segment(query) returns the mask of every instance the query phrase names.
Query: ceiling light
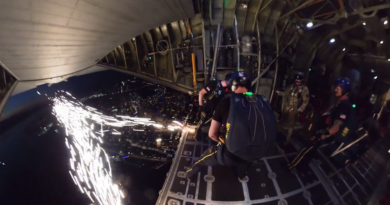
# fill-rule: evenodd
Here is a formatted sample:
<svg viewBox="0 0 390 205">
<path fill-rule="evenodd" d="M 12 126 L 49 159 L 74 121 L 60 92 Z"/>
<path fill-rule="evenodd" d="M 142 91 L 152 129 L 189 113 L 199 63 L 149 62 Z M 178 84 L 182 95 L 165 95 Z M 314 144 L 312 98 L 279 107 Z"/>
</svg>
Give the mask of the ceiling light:
<svg viewBox="0 0 390 205">
<path fill-rule="evenodd" d="M 307 23 L 306 27 L 307 25 L 307 28 L 310 28 L 314 25 L 312 24 L 314 23 L 311 22 Z"/>
<path fill-rule="evenodd" d="M 384 22 L 384 25 L 387 25 L 388 21 L 386 19 Z"/>
<path fill-rule="evenodd" d="M 347 48 L 343 48 L 343 51 L 347 50 L 345 49 Z"/>
<path fill-rule="evenodd" d="M 380 44 L 383 44 L 384 41 L 380 41 Z"/>
<path fill-rule="evenodd" d="M 365 22 L 362 23 L 365 27 L 366 23 Z"/>
<path fill-rule="evenodd" d="M 333 37 L 331 40 L 330 38 L 330 43 L 334 43 L 335 41 L 335 39 Z"/>
</svg>

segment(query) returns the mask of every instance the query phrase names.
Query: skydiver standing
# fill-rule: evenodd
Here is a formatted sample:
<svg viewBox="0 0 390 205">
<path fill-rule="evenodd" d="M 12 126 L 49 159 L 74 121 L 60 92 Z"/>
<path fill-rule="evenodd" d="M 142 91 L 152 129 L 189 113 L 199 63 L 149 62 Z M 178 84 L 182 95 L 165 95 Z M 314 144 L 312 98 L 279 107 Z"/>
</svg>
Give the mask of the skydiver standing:
<svg viewBox="0 0 390 205">
<path fill-rule="evenodd" d="M 202 166 L 206 166 L 221 165 L 234 167 L 237 176 L 241 181 L 245 178 L 247 170 L 252 162 L 260 160 L 263 157 L 265 157 L 270 147 L 274 146 L 276 142 L 276 119 L 269 103 L 265 97 L 260 95 L 254 95 L 249 92 L 251 85 L 251 81 L 248 75 L 243 72 L 236 72 L 230 80 L 231 88 L 233 92 L 220 101 L 213 115 L 208 137 L 219 144 L 211 147 L 204 152 L 198 161 L 192 164 L 186 172 L 187 178 L 192 179 L 196 176 Z M 226 133 L 221 135 L 220 130 L 224 126 Z"/>
<path fill-rule="evenodd" d="M 284 123 L 287 128 L 287 137 L 286 144 L 289 142 L 293 133 L 294 127 L 295 122 L 297 122 L 298 113 L 303 112 L 307 106 L 309 102 L 310 97 L 309 96 L 309 90 L 307 86 L 303 85 L 302 80 L 303 82 L 304 76 L 302 72 L 298 72 L 298 73 L 294 75 L 295 82 L 287 88 L 287 90 L 283 92 L 281 91 L 276 91 L 277 94 L 284 97 L 284 101 L 282 111 L 282 123 Z"/>
<path fill-rule="evenodd" d="M 335 95 L 338 99 L 335 105 L 332 106 L 329 110 L 330 114 L 329 119 L 329 123 L 330 127 L 315 140 L 314 143 L 311 143 L 302 149 L 300 151 L 293 161 L 288 165 L 288 169 L 292 169 L 302 164 L 307 164 L 312 158 L 314 151 L 323 143 L 327 143 L 334 142 L 339 145 L 346 142 L 350 139 L 351 134 L 355 133 L 357 129 L 357 123 L 355 117 L 355 112 L 350 101 L 349 102 L 348 95 L 351 90 L 350 82 L 348 78 L 338 78 L 335 83 Z"/>
<path fill-rule="evenodd" d="M 199 112 L 197 113 L 201 114 L 201 118 L 196 129 L 196 133 L 195 135 L 197 140 L 200 141 L 202 140 L 202 133 L 201 129 L 202 127 L 208 119 L 210 119 L 216 107 L 219 102 L 229 90 L 229 81 L 233 74 L 233 72 L 231 72 L 226 75 L 224 80 L 210 81 L 199 93 Z"/>
</svg>

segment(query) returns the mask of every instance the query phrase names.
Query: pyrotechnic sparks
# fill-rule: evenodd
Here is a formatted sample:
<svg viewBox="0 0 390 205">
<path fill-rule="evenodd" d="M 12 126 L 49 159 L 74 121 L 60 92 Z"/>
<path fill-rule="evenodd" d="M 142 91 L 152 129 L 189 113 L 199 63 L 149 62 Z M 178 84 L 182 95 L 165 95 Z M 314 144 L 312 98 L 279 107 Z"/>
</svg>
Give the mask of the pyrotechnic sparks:
<svg viewBox="0 0 390 205">
<path fill-rule="evenodd" d="M 106 153 L 102 147 L 104 133 L 110 133 L 114 135 L 121 135 L 121 132 L 114 130 L 112 133 L 107 130 L 103 130 L 103 126 L 107 126 L 119 128 L 128 126 L 129 127 L 137 125 L 153 126 L 157 128 L 164 128 L 164 126 L 156 123 L 149 118 L 141 118 L 118 115 L 115 117 L 104 115 L 96 109 L 88 106 L 84 106 L 81 102 L 74 100 L 75 99 L 69 92 L 64 92 L 68 95 L 59 96 L 52 98 L 48 98 L 53 101 L 53 113 L 61 124 L 65 127 L 66 134 L 65 143 L 69 150 L 71 155 L 70 162 L 70 174 L 72 179 L 79 188 L 81 192 L 87 195 L 94 204 L 95 200 L 101 204 L 121 204 L 121 198 L 125 198 L 117 184 L 113 183 L 110 162 Z M 167 129 L 173 131 L 181 130 L 183 125 L 175 120 L 172 125 L 168 125 Z M 145 131 L 142 129 L 132 129 L 135 131 Z"/>
</svg>

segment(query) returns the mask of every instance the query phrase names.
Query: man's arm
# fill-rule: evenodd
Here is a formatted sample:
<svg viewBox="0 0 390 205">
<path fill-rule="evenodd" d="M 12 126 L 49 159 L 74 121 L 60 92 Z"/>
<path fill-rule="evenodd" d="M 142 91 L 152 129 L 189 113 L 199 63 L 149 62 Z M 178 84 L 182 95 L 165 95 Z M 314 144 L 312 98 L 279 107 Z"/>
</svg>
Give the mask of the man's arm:
<svg viewBox="0 0 390 205">
<path fill-rule="evenodd" d="M 329 129 L 328 132 L 329 130 L 329 135 L 331 136 L 335 134 L 339 131 L 343 124 L 343 122 L 342 121 L 337 119 Z"/>
<path fill-rule="evenodd" d="M 325 139 L 328 138 L 326 137 L 332 136 L 339 132 L 345 121 L 349 116 L 350 118 L 350 109 L 351 109 L 349 105 L 344 103 L 339 105 L 335 112 L 337 112 L 338 118 L 336 119 L 335 120 L 333 124 L 328 130 L 329 133 L 326 136 L 324 135 L 320 138 Z"/>
<path fill-rule="evenodd" d="M 218 105 L 215 110 L 213 115 L 212 120 L 209 131 L 209 137 L 213 140 L 217 142 L 218 142 L 219 130 L 221 125 L 223 121 L 223 113 L 225 112 L 224 108 L 226 107 L 226 100 L 231 100 L 226 98 L 217 103 L 219 104 Z"/>
<path fill-rule="evenodd" d="M 332 126 L 328 129 L 328 133 L 324 135 L 322 135 L 321 139 L 323 140 L 328 138 L 329 137 L 334 135 L 339 131 L 343 124 L 343 121 L 342 121 L 338 119 L 336 120 L 335 120 Z"/>
<path fill-rule="evenodd" d="M 214 141 L 218 142 L 218 137 L 219 129 L 221 125 L 222 124 L 217 121 L 213 119 L 210 126 L 209 133 L 209 137 Z"/>
<path fill-rule="evenodd" d="M 203 102 L 205 94 L 207 94 L 207 93 L 216 89 L 217 83 L 216 81 L 210 81 L 199 93 L 199 105 L 202 106 L 203 106 Z"/>
<path fill-rule="evenodd" d="M 307 106 L 309 102 L 310 98 L 309 93 L 309 89 L 306 87 L 305 86 L 302 92 L 302 100 L 303 100 L 302 104 L 298 109 L 299 112 L 303 112 Z"/>
<path fill-rule="evenodd" d="M 289 94 L 291 89 L 289 88 L 292 86 L 288 86 L 288 88 L 284 91 L 276 91 L 276 93 L 280 96 L 285 96 L 283 95 Z"/>
<path fill-rule="evenodd" d="M 203 106 L 203 103 L 204 95 L 208 92 L 204 89 L 202 89 L 199 93 L 199 106 Z"/>
</svg>

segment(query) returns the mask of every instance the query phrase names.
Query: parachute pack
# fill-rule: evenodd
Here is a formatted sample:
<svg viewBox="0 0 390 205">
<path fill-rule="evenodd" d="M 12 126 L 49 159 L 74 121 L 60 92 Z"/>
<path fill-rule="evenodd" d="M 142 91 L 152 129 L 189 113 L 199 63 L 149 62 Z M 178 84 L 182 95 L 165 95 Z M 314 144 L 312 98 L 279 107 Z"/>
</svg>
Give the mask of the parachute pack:
<svg viewBox="0 0 390 205">
<path fill-rule="evenodd" d="M 269 103 L 267 99 L 260 95 L 246 95 L 233 93 L 229 96 L 231 101 L 228 119 L 226 125 L 226 132 L 225 141 L 227 149 L 232 153 L 242 159 L 249 161 L 256 161 L 266 156 L 269 147 L 273 146 L 276 142 L 276 119 Z"/>
</svg>

